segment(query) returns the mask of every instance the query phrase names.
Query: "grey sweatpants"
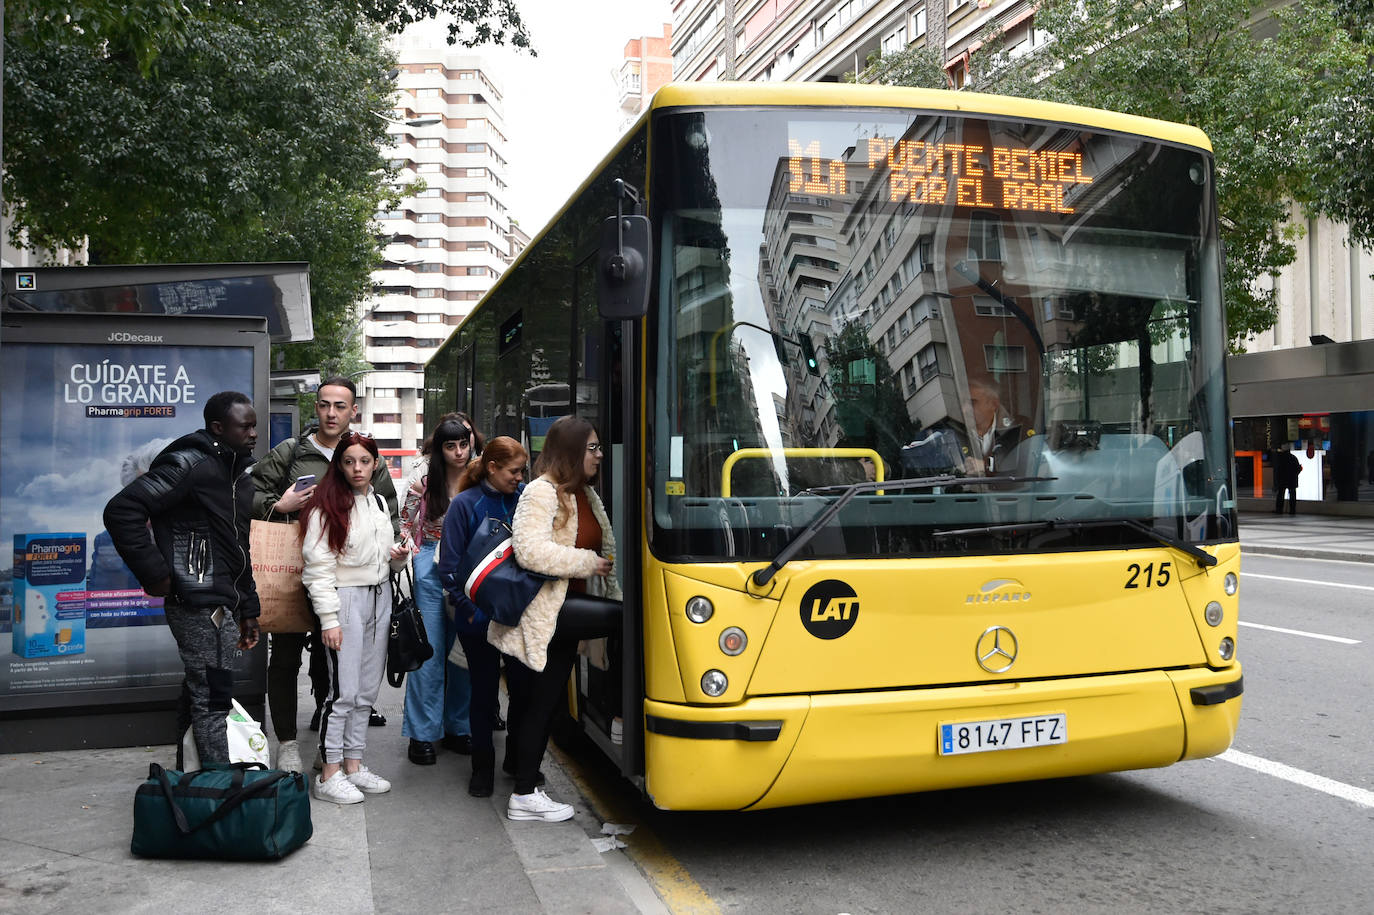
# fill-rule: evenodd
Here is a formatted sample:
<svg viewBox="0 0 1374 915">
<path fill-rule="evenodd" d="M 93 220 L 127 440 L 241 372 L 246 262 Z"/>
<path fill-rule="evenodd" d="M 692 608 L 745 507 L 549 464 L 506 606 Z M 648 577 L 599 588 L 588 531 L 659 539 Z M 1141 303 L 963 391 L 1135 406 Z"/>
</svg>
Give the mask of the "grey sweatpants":
<svg viewBox="0 0 1374 915">
<path fill-rule="evenodd" d="M 226 611 L 218 628 L 212 620 L 212 610 L 186 607 L 168 602 L 164 607 L 164 614 L 170 630 L 176 640 L 185 671 L 178 708 L 177 741 L 189 725 L 192 731 L 201 763 L 229 762 L 226 717 L 231 709 L 233 662 L 241 653 L 237 646 L 239 631 L 233 615 Z"/>
<path fill-rule="evenodd" d="M 329 676 L 329 692 L 321 715 L 320 746 L 325 762 L 337 764 L 343 759 L 361 759 L 365 748 L 370 710 L 376 699 L 385 670 L 392 600 L 390 581 L 375 586 L 338 588 L 340 603 L 339 618 L 342 642 L 339 650 L 324 649 Z"/>
</svg>

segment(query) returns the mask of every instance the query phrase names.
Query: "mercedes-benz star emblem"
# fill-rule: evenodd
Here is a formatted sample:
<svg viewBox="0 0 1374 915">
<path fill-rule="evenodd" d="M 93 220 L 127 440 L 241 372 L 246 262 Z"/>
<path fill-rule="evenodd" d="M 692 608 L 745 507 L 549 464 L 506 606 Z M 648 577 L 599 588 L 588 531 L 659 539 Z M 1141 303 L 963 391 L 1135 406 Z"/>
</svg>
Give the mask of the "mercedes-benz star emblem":
<svg viewBox="0 0 1374 915">
<path fill-rule="evenodd" d="M 1017 658 L 1018 650 L 1017 639 L 1010 629 L 1003 626 L 994 626 L 987 629 L 979 638 L 976 645 L 976 657 L 979 664 L 985 671 L 996 674 L 1005 672 L 1011 668 Z"/>
</svg>

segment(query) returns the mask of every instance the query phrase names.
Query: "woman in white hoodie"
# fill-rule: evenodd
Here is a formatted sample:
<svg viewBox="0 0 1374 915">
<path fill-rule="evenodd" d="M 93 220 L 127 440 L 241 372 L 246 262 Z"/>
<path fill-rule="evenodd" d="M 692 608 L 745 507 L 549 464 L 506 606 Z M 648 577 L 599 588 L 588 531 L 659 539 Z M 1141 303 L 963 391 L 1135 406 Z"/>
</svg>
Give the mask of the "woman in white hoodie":
<svg viewBox="0 0 1374 915">
<path fill-rule="evenodd" d="M 314 797 L 341 805 L 362 802 L 364 793 L 383 793 L 390 790 L 390 782 L 372 773 L 362 762 L 370 711 L 384 675 L 391 604 L 389 568 L 403 569 L 411 551 L 408 542 L 394 543 L 389 511 L 384 500 L 372 491 L 371 480 L 380 458 L 372 436 L 347 431 L 336 445 L 329 468 L 302 514 L 303 579 L 321 624 L 321 641 L 326 651 L 330 690 L 324 705 L 319 732 L 323 771 L 311 784 Z"/>
</svg>

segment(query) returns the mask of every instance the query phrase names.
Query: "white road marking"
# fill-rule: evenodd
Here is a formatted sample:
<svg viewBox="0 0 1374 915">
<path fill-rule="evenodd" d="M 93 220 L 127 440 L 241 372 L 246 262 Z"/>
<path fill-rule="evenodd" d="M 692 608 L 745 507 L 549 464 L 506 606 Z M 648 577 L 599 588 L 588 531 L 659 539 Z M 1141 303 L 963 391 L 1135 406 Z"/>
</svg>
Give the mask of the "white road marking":
<svg viewBox="0 0 1374 915">
<path fill-rule="evenodd" d="M 1241 572 L 1242 579 L 1256 578 L 1277 581 L 1342 588 L 1374 592 L 1374 586 L 1363 585 L 1326 581 L 1277 576 L 1246 572 Z"/>
<path fill-rule="evenodd" d="M 1350 645 L 1362 644 L 1360 640 L 1284 628 L 1244 621 L 1240 621 L 1239 625 L 1276 632 L 1335 642 Z"/>
<path fill-rule="evenodd" d="M 1374 808 L 1374 792 L 1350 785 L 1279 763 L 1231 749 L 1214 758 L 1225 761 L 1269 775 L 1346 800 L 1366 808 Z"/>
</svg>

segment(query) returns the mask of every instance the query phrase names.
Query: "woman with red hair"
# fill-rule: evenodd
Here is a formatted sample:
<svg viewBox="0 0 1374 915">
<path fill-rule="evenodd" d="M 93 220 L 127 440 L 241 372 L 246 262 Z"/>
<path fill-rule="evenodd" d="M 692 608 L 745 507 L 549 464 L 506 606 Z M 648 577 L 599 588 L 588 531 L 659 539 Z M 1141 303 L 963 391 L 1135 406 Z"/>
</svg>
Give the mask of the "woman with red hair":
<svg viewBox="0 0 1374 915">
<path fill-rule="evenodd" d="M 411 552 L 408 542 L 395 543 L 388 508 L 382 497 L 372 491 L 372 478 L 380 458 L 373 437 L 353 431 L 341 435 L 328 470 L 302 514 L 303 582 L 307 588 L 319 620 L 331 687 L 324 703 L 319 732 L 323 771 L 310 783 L 314 797 L 337 804 L 361 803 L 364 794 L 390 791 L 390 782 L 372 773 L 362 762 L 370 711 L 384 675 L 391 603 L 389 568 L 403 569 Z"/>
</svg>

